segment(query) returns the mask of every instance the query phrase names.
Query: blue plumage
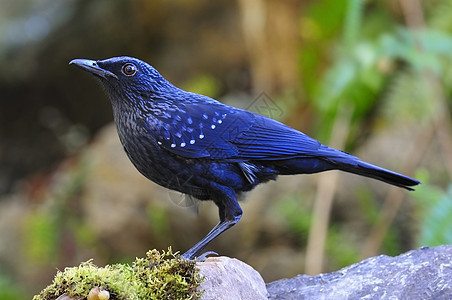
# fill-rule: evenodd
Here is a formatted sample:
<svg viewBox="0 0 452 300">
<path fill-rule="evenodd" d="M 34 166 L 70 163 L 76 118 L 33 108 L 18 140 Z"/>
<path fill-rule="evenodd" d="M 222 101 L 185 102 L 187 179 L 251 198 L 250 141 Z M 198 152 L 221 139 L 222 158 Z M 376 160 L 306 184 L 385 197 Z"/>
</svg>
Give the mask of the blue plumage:
<svg viewBox="0 0 452 300">
<path fill-rule="evenodd" d="M 217 236 L 238 222 L 242 213 L 236 197 L 242 192 L 250 190 L 260 183 L 275 179 L 278 175 L 305 174 L 337 169 L 377 179 L 409 190 L 420 182 L 410 178 L 361 161 L 357 157 L 323 145 L 314 139 L 277 121 L 240 109 L 228 106 L 206 96 L 184 91 L 174 86 L 161 76 L 153 67 L 135 58 L 125 57 L 116 57 L 99 61 L 77 59 L 70 62 L 99 77 L 109 94 L 113 109 L 114 117 L 120 139 L 128 156 L 134 165 L 143 175 L 162 186 L 188 194 L 202 200 L 212 200 L 219 208 L 220 221 L 206 237 L 183 255 L 190 260 L 199 255 L 208 243 Z"/>
</svg>

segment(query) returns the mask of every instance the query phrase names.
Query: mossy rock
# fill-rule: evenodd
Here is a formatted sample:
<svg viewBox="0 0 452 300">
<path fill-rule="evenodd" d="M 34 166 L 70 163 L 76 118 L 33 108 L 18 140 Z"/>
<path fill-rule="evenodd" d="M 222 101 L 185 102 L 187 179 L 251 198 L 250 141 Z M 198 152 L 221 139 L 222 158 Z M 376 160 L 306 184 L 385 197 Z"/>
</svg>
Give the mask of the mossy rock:
<svg viewBox="0 0 452 300">
<path fill-rule="evenodd" d="M 108 299 L 112 300 L 133 299 L 198 299 L 202 293 L 196 289 L 202 281 L 199 271 L 196 267 L 195 261 L 182 259 L 179 254 L 173 254 L 170 248 L 167 252 L 154 250 L 148 251 L 145 258 L 137 258 L 132 266 L 125 264 L 117 264 L 98 267 L 90 261 L 82 263 L 78 266 L 65 268 L 64 272 L 58 271 L 51 285 L 47 287 L 38 295 L 34 296 L 33 300 L 46 300 L 55 299 L 63 295 L 70 299 Z"/>
</svg>

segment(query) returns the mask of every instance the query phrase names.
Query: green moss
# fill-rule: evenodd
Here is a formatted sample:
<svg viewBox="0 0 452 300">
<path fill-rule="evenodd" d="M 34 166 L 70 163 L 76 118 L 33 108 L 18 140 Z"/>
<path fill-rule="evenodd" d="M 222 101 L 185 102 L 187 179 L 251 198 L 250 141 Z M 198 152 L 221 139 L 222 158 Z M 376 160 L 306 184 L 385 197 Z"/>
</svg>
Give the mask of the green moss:
<svg viewBox="0 0 452 300">
<path fill-rule="evenodd" d="M 154 250 L 148 251 L 145 258 L 137 258 L 132 266 L 123 264 L 108 265 L 104 267 L 98 267 L 90 261 L 82 263 L 77 267 L 66 268 L 64 272 L 58 271 L 51 285 L 45 288 L 40 294 L 35 296 L 32 300 L 40 300 L 55 299 L 64 293 L 73 297 L 86 297 L 91 289 L 95 287 L 102 287 L 110 293 L 110 299 L 198 299 L 201 295 L 197 288 L 202 281 L 194 261 L 183 260 L 179 254 L 173 254 L 171 248 L 167 252 Z"/>
</svg>

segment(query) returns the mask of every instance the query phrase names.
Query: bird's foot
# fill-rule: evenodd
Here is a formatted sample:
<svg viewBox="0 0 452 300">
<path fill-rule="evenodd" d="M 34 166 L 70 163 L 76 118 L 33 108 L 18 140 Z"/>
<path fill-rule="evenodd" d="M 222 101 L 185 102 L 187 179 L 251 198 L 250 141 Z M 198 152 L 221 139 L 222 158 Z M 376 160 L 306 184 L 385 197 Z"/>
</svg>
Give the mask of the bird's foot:
<svg viewBox="0 0 452 300">
<path fill-rule="evenodd" d="M 197 262 L 203 262 L 208 258 L 206 257 L 210 255 L 214 255 L 218 256 L 219 254 L 213 251 L 208 251 L 198 256 L 193 256 L 191 253 L 187 252 L 182 255 L 182 258 L 185 259 L 192 260 L 196 259 Z"/>
<path fill-rule="evenodd" d="M 196 257 L 196 260 L 200 262 L 204 262 L 207 258 L 207 256 L 212 255 L 218 256 L 220 255 L 216 252 L 214 251 L 209 251 L 205 252 L 198 257 Z"/>
</svg>

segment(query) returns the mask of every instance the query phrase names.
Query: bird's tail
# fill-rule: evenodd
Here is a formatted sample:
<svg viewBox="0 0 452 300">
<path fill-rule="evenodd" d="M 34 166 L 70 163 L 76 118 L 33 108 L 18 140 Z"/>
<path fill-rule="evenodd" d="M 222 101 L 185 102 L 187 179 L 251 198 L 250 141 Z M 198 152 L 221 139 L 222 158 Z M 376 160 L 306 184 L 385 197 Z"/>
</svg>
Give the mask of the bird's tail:
<svg viewBox="0 0 452 300">
<path fill-rule="evenodd" d="M 363 161 L 358 160 L 354 163 L 336 163 L 337 169 L 347 172 L 376 179 L 411 191 L 415 189 L 411 188 L 421 183 L 420 182 L 407 176 L 388 170 L 379 167 Z"/>
<path fill-rule="evenodd" d="M 420 182 L 407 176 L 382 168 L 360 160 L 359 158 L 342 151 L 327 147 L 322 145 L 318 150 L 315 156 L 308 157 L 310 156 L 297 157 L 292 159 L 273 162 L 280 173 L 282 175 L 304 174 L 321 172 L 335 169 L 375 179 L 412 191 L 414 186 L 420 184 Z"/>
</svg>

